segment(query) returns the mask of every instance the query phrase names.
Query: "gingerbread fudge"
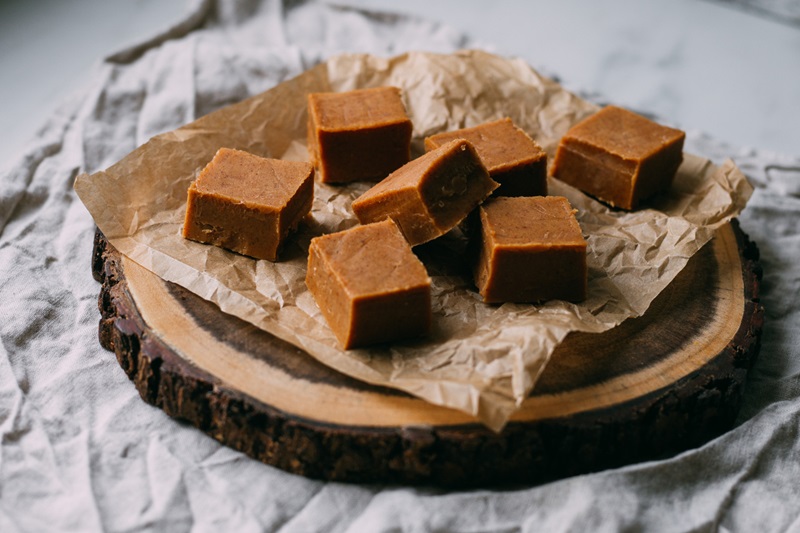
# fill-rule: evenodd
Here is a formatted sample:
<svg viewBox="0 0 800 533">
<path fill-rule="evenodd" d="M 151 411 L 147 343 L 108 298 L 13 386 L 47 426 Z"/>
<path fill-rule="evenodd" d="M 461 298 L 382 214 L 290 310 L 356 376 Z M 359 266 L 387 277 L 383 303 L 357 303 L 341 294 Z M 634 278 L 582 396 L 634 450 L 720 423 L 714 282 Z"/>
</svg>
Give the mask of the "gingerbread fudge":
<svg viewBox="0 0 800 533">
<path fill-rule="evenodd" d="M 476 126 L 438 134 L 426 138 L 424 142 L 426 151 L 435 149 L 455 139 L 462 138 L 471 142 L 489 172 L 491 178 L 501 185 L 494 191 L 493 196 L 534 196 L 547 194 L 547 156 L 543 149 L 521 129 L 515 126 L 509 117 Z"/>
<path fill-rule="evenodd" d="M 290 232 L 310 210 L 313 199 L 313 167 L 307 163 L 263 158 L 240 150 L 221 148 L 188 189 L 188 199 L 183 232 L 185 238 L 222 247 L 232 251 L 259 259 L 277 260 L 279 250 Z"/>
<path fill-rule="evenodd" d="M 423 336 L 429 331 L 431 322 L 431 281 L 424 267 L 392 220 L 386 220 L 311 239 L 306 282 L 324 317 L 343 348 L 347 349 Z"/>
<path fill-rule="evenodd" d="M 479 209 L 480 228 L 477 233 L 477 259 L 474 269 L 475 284 L 486 303 L 516 302 L 539 302 L 556 299 L 578 302 L 585 299 L 587 290 L 586 242 L 568 200 L 562 197 L 550 196 L 546 197 L 502 197 L 489 199 Z"/>
<path fill-rule="evenodd" d="M 552 172 L 553 176 L 613 206 L 628 210 L 635 209 L 644 200 L 669 189 L 681 161 L 685 135 L 683 131 L 660 125 L 637 114 L 615 106 L 608 106 L 572 127 L 561 140 L 555 157 Z"/>
<path fill-rule="evenodd" d="M 450 142 L 410 162 L 367 191 L 352 203 L 352 209 L 361 223 L 370 223 L 390 218 L 394 220 L 410 244 L 414 246 L 437 238 L 456 226 L 498 186 L 490 177 L 473 146 L 467 140 L 459 139 Z"/>
<path fill-rule="evenodd" d="M 308 148 L 311 161 L 318 171 L 321 182 L 329 183 L 343 183 L 355 181 L 379 181 L 401 166 L 409 161 L 412 126 L 400 96 L 400 89 L 393 87 L 379 87 L 339 93 L 313 93 L 308 96 Z"/>
</svg>

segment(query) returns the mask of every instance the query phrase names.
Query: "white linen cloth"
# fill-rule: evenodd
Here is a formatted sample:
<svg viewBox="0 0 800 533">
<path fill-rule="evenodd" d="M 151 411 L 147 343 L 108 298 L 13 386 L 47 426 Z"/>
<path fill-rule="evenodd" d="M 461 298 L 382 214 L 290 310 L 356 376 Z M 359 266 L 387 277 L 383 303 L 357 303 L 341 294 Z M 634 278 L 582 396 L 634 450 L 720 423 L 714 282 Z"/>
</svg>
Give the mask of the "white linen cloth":
<svg viewBox="0 0 800 533">
<path fill-rule="evenodd" d="M 413 18 L 369 13 L 310 2 L 205 0 L 196 2 L 184 21 L 151 40 L 108 57 L 97 69 L 86 90 L 66 101 L 9 169 L 0 175 L 0 532 L 57 531 L 587 531 L 632 529 L 654 531 L 800 531 L 800 268 L 800 159 L 724 146 L 702 135 L 690 133 L 686 149 L 718 161 L 731 156 L 758 188 L 740 219 L 742 227 L 759 246 L 764 274 L 761 295 L 767 315 L 761 352 L 749 380 L 738 427 L 704 446 L 671 458 L 525 488 L 460 492 L 391 486 L 362 486 L 308 480 L 253 461 L 143 402 L 112 355 L 97 344 L 97 285 L 89 269 L 94 224 L 71 188 L 76 174 L 104 169 L 154 135 L 179 126 L 213 110 L 269 88 L 333 54 L 349 51 L 391 55 L 411 49 L 450 52 L 470 43 L 465 37 L 446 27 Z"/>
</svg>

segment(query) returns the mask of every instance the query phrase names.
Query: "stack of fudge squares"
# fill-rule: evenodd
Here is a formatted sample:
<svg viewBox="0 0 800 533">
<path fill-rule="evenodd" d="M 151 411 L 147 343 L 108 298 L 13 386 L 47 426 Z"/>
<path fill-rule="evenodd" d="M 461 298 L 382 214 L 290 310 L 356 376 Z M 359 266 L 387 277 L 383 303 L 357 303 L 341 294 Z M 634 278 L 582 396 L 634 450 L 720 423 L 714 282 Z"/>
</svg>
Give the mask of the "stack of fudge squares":
<svg viewBox="0 0 800 533">
<path fill-rule="evenodd" d="M 306 284 L 343 350 L 425 336 L 431 328 L 431 278 L 412 248 L 440 237 L 457 227 L 468 228 L 470 260 L 477 294 L 486 304 L 535 303 L 556 299 L 579 303 L 587 297 L 587 245 L 573 209 L 566 198 L 547 195 L 547 155 L 529 135 L 507 118 L 424 138 L 425 154 L 411 160 L 412 123 L 403 104 L 401 90 L 390 86 L 342 92 L 308 94 L 308 163 L 263 158 L 238 150 L 221 148 L 189 188 L 183 237 L 261 259 L 277 261 L 282 245 L 312 208 L 314 172 L 321 183 L 337 184 L 365 181 L 377 183 L 352 202 L 352 210 L 361 225 L 310 240 Z M 682 159 L 683 133 L 618 107 L 608 106 L 571 128 L 560 142 L 551 170 L 551 175 L 618 209 L 632 210 L 651 197 L 668 189 Z"/>
</svg>

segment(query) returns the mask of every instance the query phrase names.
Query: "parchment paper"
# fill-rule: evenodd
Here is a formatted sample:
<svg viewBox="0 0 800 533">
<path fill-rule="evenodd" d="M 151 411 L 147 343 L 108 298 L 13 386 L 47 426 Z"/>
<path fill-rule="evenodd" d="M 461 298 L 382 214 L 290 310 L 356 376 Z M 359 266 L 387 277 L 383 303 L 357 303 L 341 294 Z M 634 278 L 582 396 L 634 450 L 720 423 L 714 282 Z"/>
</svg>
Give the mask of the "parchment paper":
<svg viewBox="0 0 800 533">
<path fill-rule="evenodd" d="M 348 204 L 369 187 L 365 184 L 333 187 L 317 183 L 311 220 L 287 244 L 280 262 L 257 261 L 218 248 L 187 241 L 180 236 L 188 186 L 220 146 L 239 148 L 264 156 L 305 160 L 306 93 L 386 85 L 400 86 L 414 126 L 414 147 L 419 152 L 423 136 L 509 116 L 552 155 L 559 139 L 570 126 L 597 109 L 538 74 L 520 60 L 510 60 L 473 50 L 449 55 L 413 53 L 387 59 L 364 55 L 340 55 L 269 91 L 206 116 L 186 126 L 154 138 L 105 171 L 77 177 L 74 188 L 110 242 L 125 255 L 164 278 L 216 303 L 220 308 L 302 348 L 327 365 L 356 378 L 412 393 L 430 402 L 466 412 L 498 431 L 530 392 L 554 349 L 570 331 L 601 332 L 642 313 L 720 226 L 741 212 L 753 189 L 730 160 L 718 168 L 705 159 L 686 154 L 671 192 L 650 208 L 631 213 L 613 211 L 564 184 L 550 179 L 550 193 L 566 196 L 575 208 L 588 241 L 589 296 L 580 306 L 556 301 L 539 306 L 514 304 L 483 305 L 458 259 L 461 243 L 455 235 L 419 249 L 433 279 L 434 325 L 432 334 L 423 341 L 366 350 L 341 351 L 304 284 L 307 247 L 312 237 L 356 224 Z"/>
</svg>

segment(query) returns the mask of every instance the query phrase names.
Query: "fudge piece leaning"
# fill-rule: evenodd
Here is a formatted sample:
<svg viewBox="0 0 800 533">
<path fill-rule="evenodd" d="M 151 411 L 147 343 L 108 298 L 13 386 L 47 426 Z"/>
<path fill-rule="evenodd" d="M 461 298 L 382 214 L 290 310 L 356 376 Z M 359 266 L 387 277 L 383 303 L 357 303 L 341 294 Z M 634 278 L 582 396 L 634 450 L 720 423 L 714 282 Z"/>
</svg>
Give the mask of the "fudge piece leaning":
<svg viewBox="0 0 800 533">
<path fill-rule="evenodd" d="M 318 170 L 320 181 L 326 183 L 342 183 L 356 181 L 378 181 L 409 161 L 412 125 L 401 99 L 400 90 L 394 87 L 380 87 L 339 93 L 314 93 L 308 95 L 308 148 L 311 162 Z"/>
<path fill-rule="evenodd" d="M 549 196 L 545 197 L 507 197 L 493 198 L 484 203 L 479 210 L 480 227 L 476 236 L 477 260 L 474 267 L 475 284 L 486 303 L 516 302 L 539 302 L 556 299 L 578 302 L 585 299 L 587 290 L 586 242 L 568 200 L 562 197 Z"/>
<path fill-rule="evenodd" d="M 681 161 L 685 133 L 680 130 L 660 125 L 637 114 L 615 106 L 608 106 L 572 127 L 560 141 L 552 169 L 553 176 L 611 205 L 627 210 L 635 209 L 644 200 L 669 189 Z"/>
<path fill-rule="evenodd" d="M 386 220 L 311 239 L 306 283 L 329 326 L 344 349 L 423 336 L 429 331 L 431 322 L 431 281 L 421 261 L 417 258 L 393 221 Z"/>
<path fill-rule="evenodd" d="M 459 139 L 450 142 L 408 163 L 368 190 L 352 203 L 352 209 L 361 223 L 370 223 L 390 218 L 394 220 L 410 244 L 414 246 L 437 238 L 456 226 L 498 186 L 490 177 L 473 146 L 467 140 Z"/>
<path fill-rule="evenodd" d="M 534 196 L 547 194 L 547 156 L 545 151 L 521 129 L 515 126 L 509 117 L 472 127 L 441 133 L 425 138 L 424 144 L 427 152 L 455 139 L 462 138 L 472 143 L 489 173 L 491 178 L 501 185 L 494 191 L 493 196 Z"/>
<path fill-rule="evenodd" d="M 275 261 L 287 236 L 310 211 L 313 199 L 313 167 L 307 163 L 263 158 L 240 150 L 221 148 L 189 187 L 183 234 L 185 238 L 221 247 L 254 258 Z"/>
</svg>

